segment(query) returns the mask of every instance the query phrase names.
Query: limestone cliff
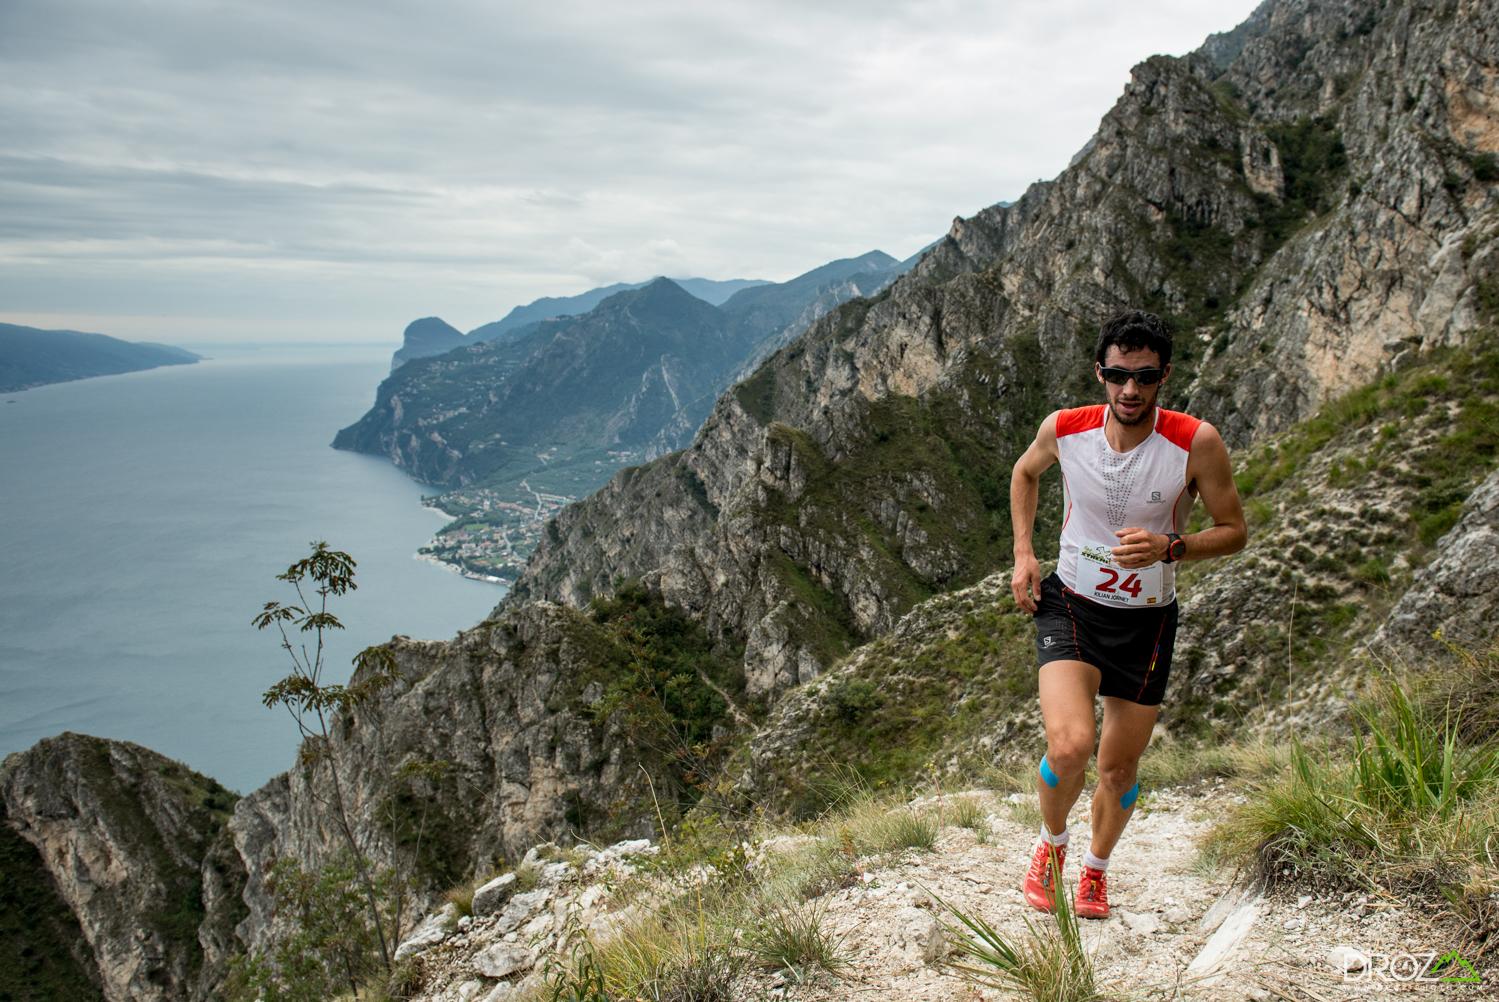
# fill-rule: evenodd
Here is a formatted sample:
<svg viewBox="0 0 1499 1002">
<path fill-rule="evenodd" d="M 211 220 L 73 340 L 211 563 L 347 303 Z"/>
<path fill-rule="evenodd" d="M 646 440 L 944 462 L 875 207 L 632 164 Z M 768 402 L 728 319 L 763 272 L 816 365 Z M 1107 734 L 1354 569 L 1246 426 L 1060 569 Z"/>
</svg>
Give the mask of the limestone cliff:
<svg viewBox="0 0 1499 1002">
<path fill-rule="evenodd" d="M 224 831 L 234 796 L 215 782 L 138 745 L 66 733 L 8 757 L 0 768 L 0 794 L 7 826 L 34 847 L 57 892 L 76 918 L 86 944 L 86 961 L 108 1001 L 211 999 L 233 949 L 233 919 L 243 908 L 244 871 L 239 856 L 226 850 Z"/>
</svg>

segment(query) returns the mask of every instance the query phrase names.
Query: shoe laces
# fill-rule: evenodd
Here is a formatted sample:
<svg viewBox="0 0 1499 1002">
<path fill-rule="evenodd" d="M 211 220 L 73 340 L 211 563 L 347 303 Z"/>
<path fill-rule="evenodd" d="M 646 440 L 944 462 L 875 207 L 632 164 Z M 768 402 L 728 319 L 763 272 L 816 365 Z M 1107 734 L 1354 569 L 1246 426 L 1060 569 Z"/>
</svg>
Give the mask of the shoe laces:
<svg viewBox="0 0 1499 1002">
<path fill-rule="evenodd" d="M 1030 869 L 1030 878 L 1040 883 L 1042 887 L 1052 887 L 1052 876 L 1050 864 L 1050 857 L 1051 853 L 1047 851 L 1049 843 L 1041 842 L 1034 853 Z M 1058 864 L 1059 872 L 1065 856 L 1065 846 L 1054 846 Z"/>
<path fill-rule="evenodd" d="M 1082 872 L 1082 882 L 1081 897 L 1085 900 L 1102 902 L 1106 900 L 1106 874 L 1085 866 Z"/>
</svg>

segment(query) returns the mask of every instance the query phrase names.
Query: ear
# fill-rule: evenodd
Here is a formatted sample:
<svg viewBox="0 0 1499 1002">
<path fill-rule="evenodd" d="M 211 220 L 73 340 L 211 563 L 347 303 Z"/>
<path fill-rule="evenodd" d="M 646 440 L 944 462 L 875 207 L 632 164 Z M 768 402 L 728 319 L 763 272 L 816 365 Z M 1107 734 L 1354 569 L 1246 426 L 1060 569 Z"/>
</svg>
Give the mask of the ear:
<svg viewBox="0 0 1499 1002">
<path fill-rule="evenodd" d="M 1171 375 L 1172 369 L 1172 364 L 1168 362 L 1163 368 L 1162 377 L 1160 381 L 1160 385 L 1164 385 Z"/>
<path fill-rule="evenodd" d="M 1101 375 L 1101 364 L 1095 361 L 1095 379 L 1101 384 L 1107 383 Z"/>
</svg>

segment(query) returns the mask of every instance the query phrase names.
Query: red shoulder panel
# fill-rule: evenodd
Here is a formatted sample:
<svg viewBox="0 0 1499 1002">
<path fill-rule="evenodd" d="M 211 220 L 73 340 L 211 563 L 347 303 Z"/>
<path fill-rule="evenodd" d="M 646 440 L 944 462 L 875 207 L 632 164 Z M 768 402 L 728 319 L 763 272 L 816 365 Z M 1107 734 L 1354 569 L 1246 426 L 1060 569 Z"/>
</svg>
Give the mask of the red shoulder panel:
<svg viewBox="0 0 1499 1002">
<path fill-rule="evenodd" d="M 1104 422 L 1105 405 L 1099 404 L 1058 411 L 1056 433 L 1058 438 L 1102 427 Z"/>
<path fill-rule="evenodd" d="M 1181 450 L 1189 452 L 1193 438 L 1202 420 L 1183 413 L 1160 408 L 1156 431 Z"/>
</svg>

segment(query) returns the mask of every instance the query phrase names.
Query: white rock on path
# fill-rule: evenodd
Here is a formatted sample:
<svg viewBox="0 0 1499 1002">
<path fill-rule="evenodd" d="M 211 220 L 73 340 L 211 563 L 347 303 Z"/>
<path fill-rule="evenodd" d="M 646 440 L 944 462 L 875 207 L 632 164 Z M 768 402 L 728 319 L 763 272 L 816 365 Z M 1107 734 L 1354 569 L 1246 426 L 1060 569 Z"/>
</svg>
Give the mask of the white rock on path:
<svg viewBox="0 0 1499 1002">
<path fill-rule="evenodd" d="M 1195 980 L 1201 987 L 1210 987 L 1222 979 L 1228 961 L 1236 949 L 1247 936 L 1257 917 L 1263 898 L 1257 894 L 1229 914 L 1189 965 L 1186 973 L 1188 980 Z"/>
<path fill-rule="evenodd" d="M 421 922 L 408 938 L 397 947 L 394 958 L 398 962 L 421 953 L 442 942 L 448 937 L 456 915 L 456 907 L 450 903 L 437 912 L 429 915 Z"/>
<path fill-rule="evenodd" d="M 477 915 L 486 916 L 499 910 L 510 896 L 518 878 L 514 872 L 508 872 L 486 883 L 475 891 L 472 903 L 472 911 Z"/>
<path fill-rule="evenodd" d="M 508 902 L 495 925 L 495 931 L 502 933 L 517 928 L 550 900 L 552 893 L 548 888 L 539 888 L 533 891 L 517 894 Z"/>
<path fill-rule="evenodd" d="M 480 974 L 489 978 L 503 978 L 534 964 L 534 952 L 528 947 L 501 942 L 493 945 L 478 953 L 473 959 L 474 969 Z"/>
<path fill-rule="evenodd" d="M 1161 920 L 1153 914 L 1122 911 L 1121 916 L 1123 923 L 1132 931 L 1140 935 L 1151 935 L 1159 931 L 1161 927 Z"/>
<path fill-rule="evenodd" d="M 913 964 L 928 964 L 936 962 L 945 954 L 946 942 L 942 928 L 930 912 L 912 905 L 900 909 L 894 917 L 890 938 L 891 947 L 903 954 L 906 960 Z"/>
</svg>

